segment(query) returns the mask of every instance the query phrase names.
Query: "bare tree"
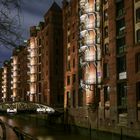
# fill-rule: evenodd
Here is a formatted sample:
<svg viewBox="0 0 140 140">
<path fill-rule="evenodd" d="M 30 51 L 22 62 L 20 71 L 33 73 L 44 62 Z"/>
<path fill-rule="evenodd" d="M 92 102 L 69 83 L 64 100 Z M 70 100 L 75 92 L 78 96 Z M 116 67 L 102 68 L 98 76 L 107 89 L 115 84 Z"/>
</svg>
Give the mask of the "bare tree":
<svg viewBox="0 0 140 140">
<path fill-rule="evenodd" d="M 18 46 L 19 43 L 21 39 L 20 21 L 20 0 L 0 0 L 0 46 L 3 46 L 9 48 Z"/>
</svg>

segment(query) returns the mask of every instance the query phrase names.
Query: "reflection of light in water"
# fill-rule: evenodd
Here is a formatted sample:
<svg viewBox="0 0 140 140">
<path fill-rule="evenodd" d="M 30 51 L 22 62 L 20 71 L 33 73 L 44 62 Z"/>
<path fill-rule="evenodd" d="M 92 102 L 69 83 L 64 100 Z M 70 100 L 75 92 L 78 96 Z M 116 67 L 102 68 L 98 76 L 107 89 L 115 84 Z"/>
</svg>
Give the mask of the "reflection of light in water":
<svg viewBox="0 0 140 140">
<path fill-rule="evenodd" d="M 40 140 L 55 140 L 52 136 L 48 136 L 44 138 L 43 138 L 40 136 L 38 136 L 37 139 Z"/>
<path fill-rule="evenodd" d="M 13 125 L 14 124 L 12 119 L 8 119 L 8 123 L 9 125 Z"/>
</svg>

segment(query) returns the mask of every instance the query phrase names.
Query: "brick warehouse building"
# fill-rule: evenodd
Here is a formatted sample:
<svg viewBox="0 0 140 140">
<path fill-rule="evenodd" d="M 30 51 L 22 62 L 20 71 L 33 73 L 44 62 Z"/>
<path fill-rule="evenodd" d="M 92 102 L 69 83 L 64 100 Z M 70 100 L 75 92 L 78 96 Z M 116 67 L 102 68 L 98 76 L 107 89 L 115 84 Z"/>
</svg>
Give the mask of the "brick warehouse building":
<svg viewBox="0 0 140 140">
<path fill-rule="evenodd" d="M 53 107 L 56 106 L 63 106 L 63 52 L 62 23 L 62 12 L 60 7 L 54 2 L 53 4 L 44 16 L 44 22 L 39 22 L 39 26 L 35 26 L 31 27 L 30 34 L 29 44 L 28 48 L 29 52 L 29 71 L 30 79 L 29 77 L 30 88 L 29 92 L 30 100 L 31 101 L 41 102 Z"/>
<path fill-rule="evenodd" d="M 139 46 L 140 31 L 139 30 L 140 4 L 139 0 L 134 1 L 116 0 L 117 1 L 109 0 L 100 1 L 84 0 L 76 1 L 72 0 L 70 1 L 63 0 L 63 21 L 64 43 L 64 59 L 65 79 L 64 106 L 69 117 L 66 119 L 67 123 L 74 124 L 79 126 L 88 127 L 90 122 L 91 127 L 103 130 L 118 132 L 118 134 L 121 127 L 122 127 L 127 135 L 140 135 L 137 133 L 140 128 L 139 122 L 140 118 L 139 114 L 139 103 L 140 87 L 139 80 L 140 82 L 139 73 L 139 55 L 140 51 Z M 81 71 L 81 56 L 82 54 L 82 67 L 84 64 L 84 70 Z M 93 37 L 96 41 L 92 43 L 88 39 Z M 85 69 L 87 62 L 89 68 L 87 74 Z M 134 127 L 135 133 L 129 130 Z M 75 62 L 76 67 L 73 69 L 73 62 Z M 85 51 L 87 46 L 89 50 L 88 52 Z M 94 63 L 95 67 L 91 67 Z M 89 78 L 91 72 L 91 79 Z M 101 58 L 99 57 L 102 52 Z M 88 35 L 84 35 L 88 32 Z M 91 58 L 95 55 L 95 58 Z M 74 57 L 75 61 L 72 61 Z M 81 79 L 82 76 L 82 83 Z"/>
</svg>

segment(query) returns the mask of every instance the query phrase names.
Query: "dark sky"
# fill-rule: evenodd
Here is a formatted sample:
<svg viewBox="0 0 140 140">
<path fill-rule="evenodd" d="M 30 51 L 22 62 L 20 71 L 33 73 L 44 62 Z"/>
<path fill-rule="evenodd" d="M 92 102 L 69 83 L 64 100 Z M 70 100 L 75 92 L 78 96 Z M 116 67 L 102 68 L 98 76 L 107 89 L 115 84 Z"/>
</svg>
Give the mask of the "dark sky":
<svg viewBox="0 0 140 140">
<path fill-rule="evenodd" d="M 38 25 L 39 21 L 43 21 L 43 17 L 44 15 L 50 7 L 54 1 L 60 6 L 62 6 L 62 0 L 22 0 L 22 3 L 21 8 L 22 6 L 21 13 L 21 24 L 23 31 L 23 35 L 24 39 L 28 39 L 29 35 L 29 30 L 30 26 Z M 10 58 L 12 52 L 13 51 L 6 48 L 2 48 L 2 50 L 0 47 L 0 62 L 4 62 L 3 61 Z M 1 63 L 0 65 L 1 67 Z"/>
</svg>

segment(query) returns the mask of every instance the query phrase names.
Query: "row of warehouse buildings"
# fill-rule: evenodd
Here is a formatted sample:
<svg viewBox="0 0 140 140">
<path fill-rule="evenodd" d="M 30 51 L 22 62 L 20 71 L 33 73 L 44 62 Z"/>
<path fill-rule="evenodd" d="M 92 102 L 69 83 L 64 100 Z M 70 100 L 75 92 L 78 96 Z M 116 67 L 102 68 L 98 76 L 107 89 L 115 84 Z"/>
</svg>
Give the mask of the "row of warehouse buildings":
<svg viewBox="0 0 140 140">
<path fill-rule="evenodd" d="M 30 28 L 30 36 L 27 42 L 14 50 L 10 60 L 4 62 L 3 66 L 0 70 L 0 98 L 1 102 L 14 101 L 28 101 L 44 103 L 53 107 L 64 107 L 67 111 L 68 117 L 67 121 L 71 124 L 83 127 L 88 127 L 90 123 L 92 128 L 95 128 L 110 131 L 118 131 L 120 126 L 124 126 L 125 132 L 128 135 L 140 136 L 137 132 L 140 130 L 140 0 L 127 1 L 125 0 L 69 0 L 63 0 L 63 5 L 61 9 L 55 2 L 44 16 L 44 22 L 40 22 L 38 26 L 34 26 Z M 136 131 L 131 133 L 131 128 Z"/>
</svg>

